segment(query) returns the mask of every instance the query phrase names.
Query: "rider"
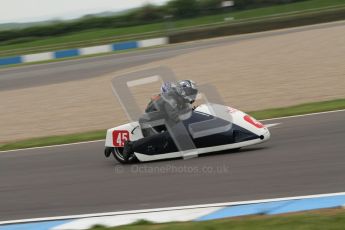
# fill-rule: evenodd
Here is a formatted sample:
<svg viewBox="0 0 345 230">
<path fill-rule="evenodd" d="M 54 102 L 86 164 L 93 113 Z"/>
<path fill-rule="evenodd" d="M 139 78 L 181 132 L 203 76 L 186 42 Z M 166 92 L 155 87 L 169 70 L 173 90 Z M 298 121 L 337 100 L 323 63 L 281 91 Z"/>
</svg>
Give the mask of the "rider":
<svg viewBox="0 0 345 230">
<path fill-rule="evenodd" d="M 173 126 L 183 120 L 188 119 L 191 115 L 192 109 L 192 105 L 196 98 L 198 91 L 197 87 L 194 81 L 190 80 L 182 80 L 175 83 L 171 82 L 166 82 L 162 84 L 161 89 L 161 93 L 153 97 L 147 106 L 145 113 L 139 120 L 140 125 L 142 129 L 144 138 L 142 139 L 149 138 L 153 135 L 158 133 L 165 129 L 165 124 L 170 124 L 168 125 Z M 132 153 L 137 141 L 127 141 L 124 147 L 123 156 L 127 160 Z"/>
</svg>

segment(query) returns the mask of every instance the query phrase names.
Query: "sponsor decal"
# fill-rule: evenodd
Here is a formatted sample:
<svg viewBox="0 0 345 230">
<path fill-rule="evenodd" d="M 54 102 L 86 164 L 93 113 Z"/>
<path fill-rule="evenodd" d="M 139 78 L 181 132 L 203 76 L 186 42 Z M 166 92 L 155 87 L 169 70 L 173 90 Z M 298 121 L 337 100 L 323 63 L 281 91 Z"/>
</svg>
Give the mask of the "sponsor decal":
<svg viewBox="0 0 345 230">
<path fill-rule="evenodd" d="M 248 115 L 245 115 L 244 118 L 244 120 L 256 127 L 259 128 L 264 128 L 264 125 L 255 119 Z"/>
<path fill-rule="evenodd" d="M 113 133 L 113 145 L 116 147 L 123 147 L 126 141 L 129 140 L 129 131 L 125 130 L 114 130 Z"/>
</svg>

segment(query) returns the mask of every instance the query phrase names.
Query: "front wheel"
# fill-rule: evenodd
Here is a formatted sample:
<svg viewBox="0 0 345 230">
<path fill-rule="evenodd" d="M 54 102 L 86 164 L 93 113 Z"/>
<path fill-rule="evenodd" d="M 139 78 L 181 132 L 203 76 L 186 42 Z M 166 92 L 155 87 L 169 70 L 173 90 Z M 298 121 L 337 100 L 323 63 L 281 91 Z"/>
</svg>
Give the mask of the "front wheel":
<svg viewBox="0 0 345 230">
<path fill-rule="evenodd" d="M 113 149 L 113 154 L 116 160 L 123 164 L 125 164 L 137 162 L 137 159 L 134 153 L 127 159 L 129 160 L 125 160 L 123 156 L 123 148 L 115 147 Z"/>
</svg>

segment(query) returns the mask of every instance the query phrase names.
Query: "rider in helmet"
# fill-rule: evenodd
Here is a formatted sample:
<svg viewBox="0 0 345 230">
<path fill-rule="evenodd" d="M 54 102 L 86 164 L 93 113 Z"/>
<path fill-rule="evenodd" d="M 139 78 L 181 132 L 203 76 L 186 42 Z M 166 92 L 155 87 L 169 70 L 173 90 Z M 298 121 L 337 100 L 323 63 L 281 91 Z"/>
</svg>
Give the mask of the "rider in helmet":
<svg viewBox="0 0 345 230">
<path fill-rule="evenodd" d="M 196 98 L 198 91 L 197 87 L 194 81 L 190 80 L 180 80 L 182 81 L 178 81 L 178 87 L 180 91 L 181 96 L 185 98 L 190 104 L 193 104 L 196 99 Z"/>
<path fill-rule="evenodd" d="M 165 129 L 166 131 L 164 123 L 168 123 L 173 126 L 183 120 L 187 119 L 191 116 L 192 110 L 192 105 L 196 99 L 198 91 L 197 87 L 194 81 L 190 80 L 182 80 L 175 83 L 171 82 L 164 82 L 161 87 L 161 91 L 159 95 L 152 97 L 150 102 L 145 110 L 145 114 L 139 119 L 139 122 L 143 132 L 144 138 L 148 138 L 153 135 L 159 133 Z M 127 160 L 132 153 L 137 141 L 131 142 L 126 142 L 123 153 L 124 158 Z"/>
<path fill-rule="evenodd" d="M 168 119 L 174 118 L 177 119 L 176 115 L 180 115 L 184 112 L 191 112 L 191 104 L 193 104 L 196 98 L 198 91 L 197 87 L 194 81 L 188 80 L 182 80 L 175 83 L 171 82 L 164 82 L 161 87 L 161 91 L 159 95 L 152 97 L 150 102 L 145 110 L 146 114 L 142 115 L 144 120 L 150 112 L 156 112 L 160 110 L 161 114 L 156 113 L 155 115 L 151 114 L 151 119 L 148 120 L 154 120 L 157 116 L 162 115 L 169 115 Z M 142 125 L 143 121 L 142 123 L 140 118 L 139 121 Z"/>
</svg>

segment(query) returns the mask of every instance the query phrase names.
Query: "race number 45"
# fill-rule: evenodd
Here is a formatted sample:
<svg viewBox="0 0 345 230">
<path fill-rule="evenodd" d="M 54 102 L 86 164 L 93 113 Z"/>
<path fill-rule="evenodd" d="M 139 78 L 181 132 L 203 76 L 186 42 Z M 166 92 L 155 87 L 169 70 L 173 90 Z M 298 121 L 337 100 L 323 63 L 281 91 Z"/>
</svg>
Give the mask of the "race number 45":
<svg viewBox="0 0 345 230">
<path fill-rule="evenodd" d="M 123 147 L 126 141 L 129 140 L 129 132 L 126 130 L 114 130 L 113 133 L 113 145 L 116 147 Z"/>
</svg>

